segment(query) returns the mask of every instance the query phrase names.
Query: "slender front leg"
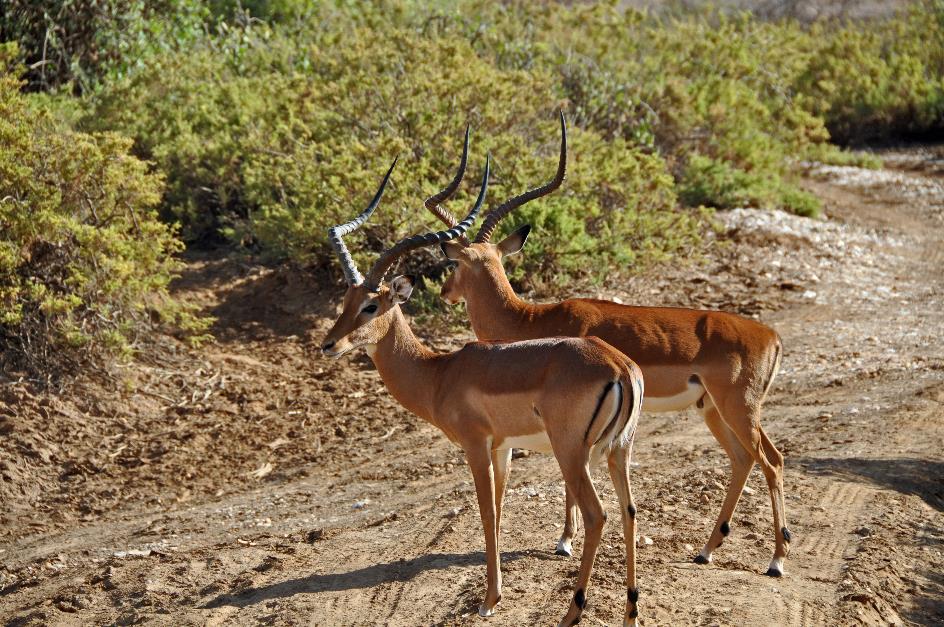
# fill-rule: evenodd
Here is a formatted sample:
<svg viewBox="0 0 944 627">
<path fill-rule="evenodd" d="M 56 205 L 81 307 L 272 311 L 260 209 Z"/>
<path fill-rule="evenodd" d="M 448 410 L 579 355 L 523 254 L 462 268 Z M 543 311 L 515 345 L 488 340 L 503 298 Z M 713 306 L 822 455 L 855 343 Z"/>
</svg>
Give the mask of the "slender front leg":
<svg viewBox="0 0 944 627">
<path fill-rule="evenodd" d="M 512 448 L 497 450 L 492 451 L 491 456 L 494 472 L 496 524 L 496 535 L 500 537 L 503 503 L 508 477 L 508 470 L 512 454 Z"/>
<path fill-rule="evenodd" d="M 565 485 L 566 501 L 564 529 L 555 551 L 556 555 L 572 556 L 572 543 L 576 530 L 578 508 L 570 487 Z"/>
<path fill-rule="evenodd" d="M 485 537 L 487 569 L 487 591 L 484 601 L 479 608 L 479 616 L 486 617 L 494 614 L 494 609 L 501 598 L 501 584 L 500 561 L 497 545 L 497 537 L 494 476 L 490 450 L 486 442 L 465 448 L 466 456 L 473 475 Z"/>
</svg>

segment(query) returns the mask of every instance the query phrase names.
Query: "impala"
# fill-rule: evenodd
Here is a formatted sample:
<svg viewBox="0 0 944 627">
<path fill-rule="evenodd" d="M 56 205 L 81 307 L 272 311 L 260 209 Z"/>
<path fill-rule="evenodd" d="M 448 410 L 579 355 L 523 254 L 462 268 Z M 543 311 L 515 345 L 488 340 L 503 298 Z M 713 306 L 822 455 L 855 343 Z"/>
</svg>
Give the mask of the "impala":
<svg viewBox="0 0 944 627">
<path fill-rule="evenodd" d="M 363 280 L 341 238 L 368 220 L 379 201 L 390 174 L 389 170 L 371 204 L 354 220 L 329 230 L 329 238 L 339 255 L 348 285 L 340 314 L 323 341 L 322 352 L 334 358 L 365 346 L 389 392 L 407 409 L 432 424 L 463 449 L 472 472 L 485 536 L 487 591 L 478 613 L 489 617 L 502 597 L 498 541 L 503 499 L 512 447 L 524 446 L 553 453 L 585 523 L 584 547 L 573 598 L 561 625 L 577 624 L 585 608 L 590 575 L 606 516 L 591 480 L 589 464 L 606 454 L 609 470 L 620 502 L 627 559 L 625 625 L 636 625 L 638 593 L 635 572 L 635 507 L 629 485 L 629 462 L 644 387 L 639 369 L 627 357 L 598 338 L 553 338 L 511 343 L 474 342 L 451 354 L 433 353 L 416 339 L 400 307 L 411 295 L 414 279 L 402 275 L 384 283 L 384 277 L 397 258 L 416 248 L 462 237 L 477 216 L 487 189 L 488 161 L 477 200 L 467 217 L 449 230 L 405 238 L 381 254 Z"/>
<path fill-rule="evenodd" d="M 702 565 L 711 562 L 713 552 L 730 532 L 730 520 L 754 463 L 760 464 L 770 492 L 776 548 L 766 575 L 781 577 L 791 538 L 786 522 L 783 489 L 783 457 L 760 426 L 760 408 L 780 365 L 782 348 L 778 333 L 763 324 L 731 313 L 692 309 L 629 306 L 596 299 L 571 299 L 552 304 L 531 304 L 516 296 L 503 268 L 502 258 L 522 250 L 531 228 L 525 224 L 496 245 L 489 240 L 500 221 L 517 207 L 556 190 L 564 181 L 567 152 L 566 126 L 563 113 L 559 114 L 562 137 L 558 169 L 552 182 L 510 199 L 488 213 L 474 241 L 443 242 L 442 252 L 458 265 L 442 286 L 442 296 L 449 304 L 465 300 L 471 324 L 478 340 L 518 341 L 553 336 L 598 336 L 636 361 L 644 374 L 647 392 L 642 410 L 658 412 L 680 410 L 695 405 L 731 461 L 731 476 L 721 510 L 711 534 L 694 561 Z M 426 208 L 451 227 L 456 219 L 439 204 L 449 198 L 463 178 L 469 137 L 468 129 L 460 168 L 450 187 L 426 201 Z M 569 555 L 576 519 L 573 495 L 568 493 L 564 530 L 557 551 Z"/>
</svg>

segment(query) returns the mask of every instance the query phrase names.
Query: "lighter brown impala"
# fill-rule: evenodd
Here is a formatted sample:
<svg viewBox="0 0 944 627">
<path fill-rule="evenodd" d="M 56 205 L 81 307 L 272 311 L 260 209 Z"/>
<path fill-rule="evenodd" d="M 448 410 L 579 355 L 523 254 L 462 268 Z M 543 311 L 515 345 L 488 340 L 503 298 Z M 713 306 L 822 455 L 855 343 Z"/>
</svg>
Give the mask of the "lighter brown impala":
<svg viewBox="0 0 944 627">
<path fill-rule="evenodd" d="M 516 207 L 556 190 L 564 180 L 567 150 L 565 120 L 562 112 L 560 118 L 562 138 L 558 170 L 554 179 L 546 185 L 512 198 L 488 213 L 474 241 L 463 240 L 441 244 L 443 253 L 458 265 L 442 286 L 442 297 L 451 304 L 465 300 L 471 325 L 479 340 L 517 341 L 552 336 L 598 336 L 633 359 L 643 371 L 647 390 L 643 411 L 678 411 L 695 404 L 731 461 L 731 477 L 721 510 L 709 539 L 695 558 L 695 563 L 709 564 L 713 552 L 730 532 L 730 520 L 754 463 L 761 465 L 771 496 L 776 547 L 766 575 L 781 577 L 791 538 L 786 522 L 783 489 L 783 457 L 760 426 L 760 408 L 780 365 L 782 346 L 777 333 L 763 324 L 731 313 L 689 309 L 628 306 L 595 299 L 571 299 L 552 304 L 531 304 L 516 296 L 503 269 L 502 258 L 522 250 L 531 228 L 525 224 L 496 245 L 489 241 L 498 223 Z M 450 187 L 427 201 L 427 208 L 449 226 L 456 220 L 440 203 L 450 198 L 463 176 L 468 144 L 468 130 L 459 171 Z M 558 552 L 569 554 L 576 521 L 576 510 L 569 494 L 563 534 L 558 544 Z"/>
<path fill-rule="evenodd" d="M 464 450 L 474 481 L 485 537 L 488 587 L 478 613 L 491 616 L 502 596 L 498 538 L 504 493 L 512 447 L 523 446 L 553 453 L 585 522 L 584 548 L 574 594 L 561 625 L 576 625 L 585 609 L 591 571 L 606 516 L 591 480 L 590 463 L 605 455 L 621 508 L 627 560 L 624 625 L 636 625 L 638 593 L 635 572 L 635 507 L 630 490 L 629 467 L 632 445 L 644 391 L 638 367 L 624 355 L 598 338 L 553 338 L 511 343 L 474 342 L 451 354 L 436 353 L 422 345 L 414 335 L 400 307 L 412 294 L 413 279 L 402 275 L 385 284 L 384 276 L 395 261 L 410 250 L 463 236 L 475 218 L 484 200 L 488 177 L 488 162 L 478 198 L 467 218 L 449 230 L 406 238 L 383 253 L 363 280 L 341 238 L 365 222 L 378 203 L 387 178 L 367 210 L 350 222 L 328 231 L 341 260 L 348 283 L 340 315 L 324 339 L 322 352 L 335 358 L 365 346 L 388 390 L 404 407 L 436 427 Z"/>
</svg>

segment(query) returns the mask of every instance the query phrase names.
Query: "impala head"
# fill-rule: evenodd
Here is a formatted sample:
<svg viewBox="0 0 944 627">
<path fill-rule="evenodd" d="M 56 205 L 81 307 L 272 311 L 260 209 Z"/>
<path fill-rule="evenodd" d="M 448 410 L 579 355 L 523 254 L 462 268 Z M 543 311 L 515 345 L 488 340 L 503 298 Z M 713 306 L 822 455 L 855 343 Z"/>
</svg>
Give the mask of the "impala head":
<svg viewBox="0 0 944 627">
<path fill-rule="evenodd" d="M 441 289 L 441 296 L 448 304 L 455 304 L 465 299 L 467 293 L 489 275 L 494 276 L 504 274 L 504 269 L 501 261 L 503 257 L 519 252 L 524 246 L 531 229 L 530 225 L 524 225 L 497 244 L 489 242 L 473 242 L 464 246 L 458 242 L 445 242 L 441 244 L 441 250 L 446 257 L 456 263 L 454 270 L 447 278 Z"/>
<path fill-rule="evenodd" d="M 362 346 L 376 345 L 388 332 L 394 316 L 394 309 L 409 299 L 414 285 L 414 277 L 401 275 L 375 289 L 364 283 L 349 286 L 342 301 L 342 312 L 324 339 L 322 346 L 322 353 L 330 357 L 338 357 Z"/>
<path fill-rule="evenodd" d="M 475 239 L 471 242 L 464 238 L 456 241 L 443 242 L 440 247 L 447 258 L 457 263 L 455 270 L 443 284 L 441 295 L 448 302 L 453 304 L 466 298 L 470 290 L 485 276 L 504 275 L 504 270 L 501 263 L 502 257 L 518 252 L 524 247 L 531 229 L 530 225 L 524 225 L 497 244 L 491 243 L 491 237 L 501 220 L 513 210 L 530 201 L 548 194 L 559 188 L 565 179 L 567 148 L 566 122 L 562 111 L 560 115 L 561 133 L 561 148 L 558 168 L 554 179 L 545 185 L 528 191 L 510 199 L 488 213 Z M 448 198 L 445 191 L 427 200 L 426 207 L 449 226 L 456 224 L 456 219 L 446 210 L 438 206 L 441 201 Z M 453 192 L 464 174 L 470 133 L 467 128 L 464 150 L 458 173 L 451 185 Z"/>
<path fill-rule="evenodd" d="M 415 282 L 412 276 L 398 276 L 386 283 L 384 277 L 397 260 L 412 250 L 462 237 L 475 220 L 484 201 L 489 177 L 489 159 L 487 158 L 479 195 L 469 214 L 459 223 L 449 229 L 404 238 L 381 254 L 364 279 L 361 275 L 341 238 L 363 224 L 376 209 L 396 162 L 389 169 L 369 206 L 352 221 L 328 229 L 329 238 L 339 257 L 348 286 L 342 302 L 341 313 L 323 340 L 321 347 L 325 356 L 338 357 L 359 347 L 375 345 L 387 334 L 401 304 L 409 300 Z M 460 181 L 454 181 L 456 189 Z"/>
</svg>

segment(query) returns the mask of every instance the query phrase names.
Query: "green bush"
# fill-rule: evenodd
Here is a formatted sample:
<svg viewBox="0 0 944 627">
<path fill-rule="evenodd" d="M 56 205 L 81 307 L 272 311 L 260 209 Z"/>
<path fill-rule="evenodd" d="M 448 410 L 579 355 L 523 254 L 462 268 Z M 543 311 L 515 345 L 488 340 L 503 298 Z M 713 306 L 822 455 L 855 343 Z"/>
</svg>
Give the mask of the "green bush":
<svg viewBox="0 0 944 627">
<path fill-rule="evenodd" d="M 92 89 L 104 78 L 120 75 L 130 70 L 143 57 L 170 52 L 203 34 L 212 17 L 203 3 L 192 0 L 5 0 L 0 7 L 0 41 L 17 41 L 22 54 L 20 60 L 29 68 L 26 74 L 27 84 L 33 89 L 47 89 L 70 85 L 74 92 L 84 92 Z"/>
<path fill-rule="evenodd" d="M 308 32 L 303 39 L 257 27 L 190 50 L 188 54 L 163 58 L 125 80 L 113 84 L 96 96 L 86 124 L 93 128 L 115 128 L 136 138 L 138 151 L 168 174 L 167 206 L 171 216 L 181 221 L 190 240 L 219 232 L 232 241 L 256 247 L 270 255 L 313 261 L 334 260 L 325 236 L 326 227 L 349 218 L 369 199 L 389 161 L 398 153 L 402 160 L 380 211 L 361 232 L 368 246 L 354 244 L 362 263 L 369 263 L 372 253 L 395 238 L 438 224 L 422 209 L 421 200 L 447 181 L 457 162 L 463 125 L 471 122 L 476 132 L 466 192 L 452 204 L 458 214 L 470 203 L 486 150 L 491 152 L 495 164 L 490 197 L 495 203 L 549 178 L 555 170 L 558 139 L 553 81 L 548 72 L 500 69 L 461 39 L 420 35 L 412 29 L 390 27 L 380 36 L 371 28 L 341 23 Z M 551 280 L 558 273 L 604 274 L 599 264 L 588 263 L 602 252 L 615 262 L 631 264 L 638 248 L 665 255 L 697 237 L 698 217 L 677 210 L 672 180 L 661 157 L 644 153 L 622 140 L 609 141 L 592 130 L 573 128 L 569 182 L 562 191 L 526 207 L 508 223 L 532 219 L 543 232 L 540 249 L 524 258 L 526 269 Z M 434 250 L 415 262 L 428 267 L 439 260 Z M 662 232 L 668 222 L 676 229 Z"/>
<path fill-rule="evenodd" d="M 605 275 L 609 264 L 624 268 L 683 249 L 696 240 L 702 224 L 699 206 L 722 208 L 749 205 L 815 215 L 818 201 L 796 184 L 798 166 L 808 160 L 876 166 L 876 159 L 839 150 L 829 142 L 831 131 L 846 139 L 858 123 L 884 130 L 940 128 L 941 0 L 916 4 L 909 12 L 879 21 L 802 25 L 792 21 L 765 22 L 747 15 L 712 12 L 654 15 L 624 9 L 616 2 L 595 5 L 465 0 L 457 4 L 390 0 L 374 3 L 307 3 L 302 0 L 214 1 L 203 18 L 215 26 L 175 48 L 158 49 L 116 73 L 86 98 L 83 128 L 94 131 L 116 130 L 135 139 L 136 154 L 155 163 L 168 179 L 162 207 L 165 220 L 180 222 L 188 241 L 222 239 L 274 257 L 333 263 L 324 228 L 345 218 L 366 201 L 392 156 L 403 158 L 381 213 L 355 237 L 355 250 L 375 251 L 395 238 L 434 224 L 419 208 L 422 199 L 448 178 L 455 163 L 462 126 L 468 121 L 476 128 L 474 167 L 488 148 L 496 159 L 491 198 L 497 200 L 546 179 L 553 170 L 556 107 L 563 106 L 571 117 L 573 163 L 564 189 L 519 211 L 508 223 L 536 222 L 533 254 L 520 257 L 518 275 L 532 273 L 544 285 L 574 274 Z M 430 268 L 436 253 L 424 253 L 415 262 Z M 470 201 L 468 189 L 454 206 Z"/>
<path fill-rule="evenodd" d="M 167 296 L 166 287 L 177 266 L 171 255 L 182 247 L 169 226 L 158 221 L 155 209 L 161 197 L 162 178 L 149 172 L 146 164 L 129 155 L 130 140 L 111 133 L 93 134 L 75 133 L 58 126 L 44 111 L 33 106 L 10 67 L 16 48 L 0 45 L 0 345 L 6 366 L 24 367 L 36 374 L 49 375 L 54 369 L 106 353 L 122 352 L 131 349 L 139 332 L 150 324 L 154 313 L 196 332 L 206 324 Z"/>
<path fill-rule="evenodd" d="M 757 173 L 738 169 L 728 162 L 707 157 L 696 153 L 689 157 L 683 174 L 679 182 L 679 192 L 683 200 L 692 205 L 707 205 L 723 208 L 750 207 L 767 208 L 788 207 L 796 214 L 815 217 L 821 208 L 816 197 L 794 185 L 788 185 L 776 178 L 770 180 Z"/>
<path fill-rule="evenodd" d="M 944 0 L 927 0 L 915 3 L 892 19 L 864 23 L 854 22 L 845 24 L 825 23 L 815 25 L 811 34 L 815 53 L 797 82 L 797 89 L 808 95 L 811 113 L 823 118 L 835 139 L 845 142 L 867 140 L 944 128 Z"/>
</svg>

